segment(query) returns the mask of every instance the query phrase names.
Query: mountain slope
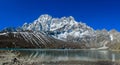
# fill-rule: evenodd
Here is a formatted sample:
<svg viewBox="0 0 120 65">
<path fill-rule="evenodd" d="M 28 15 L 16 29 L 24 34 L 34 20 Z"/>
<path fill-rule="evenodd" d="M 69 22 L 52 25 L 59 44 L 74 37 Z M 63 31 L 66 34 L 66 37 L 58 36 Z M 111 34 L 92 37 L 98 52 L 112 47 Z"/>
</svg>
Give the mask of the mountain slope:
<svg viewBox="0 0 120 65">
<path fill-rule="evenodd" d="M 40 32 L 9 32 L 5 33 L 0 33 L 0 48 L 63 48 L 61 49 L 70 48 L 80 48 L 78 49 L 84 48 L 88 48 L 84 45 L 86 44 L 81 44 L 69 42 L 65 42 L 57 39 L 55 39 L 51 37 L 47 36 Z"/>
</svg>

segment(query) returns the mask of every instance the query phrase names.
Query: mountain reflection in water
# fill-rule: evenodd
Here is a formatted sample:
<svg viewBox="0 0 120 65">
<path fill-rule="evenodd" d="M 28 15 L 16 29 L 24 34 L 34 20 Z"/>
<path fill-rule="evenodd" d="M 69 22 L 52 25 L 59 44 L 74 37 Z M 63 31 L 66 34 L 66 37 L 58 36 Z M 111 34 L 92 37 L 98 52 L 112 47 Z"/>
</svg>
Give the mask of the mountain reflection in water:
<svg viewBox="0 0 120 65">
<path fill-rule="evenodd" d="M 14 58 L 18 58 L 20 60 L 24 62 L 50 62 L 65 61 L 104 61 L 102 60 L 107 61 L 119 61 L 120 59 L 120 53 L 106 50 L 84 50 L 74 49 L 76 50 L 70 49 L 63 49 L 65 50 L 61 49 L 15 49 L 7 50 L 9 49 L 5 50 L 7 49 L 1 49 L 0 52 L 0 62 L 7 62 L 5 61 L 9 62 Z"/>
</svg>

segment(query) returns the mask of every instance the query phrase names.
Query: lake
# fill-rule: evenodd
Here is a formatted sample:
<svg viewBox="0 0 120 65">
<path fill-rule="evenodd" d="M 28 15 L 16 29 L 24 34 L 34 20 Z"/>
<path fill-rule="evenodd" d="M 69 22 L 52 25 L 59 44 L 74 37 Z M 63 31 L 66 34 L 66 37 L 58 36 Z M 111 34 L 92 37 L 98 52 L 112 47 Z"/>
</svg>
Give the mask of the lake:
<svg viewBox="0 0 120 65">
<path fill-rule="evenodd" d="M 85 50 L 77 49 L 0 49 L 0 63 L 11 62 L 12 62 L 13 59 L 16 58 L 23 62 L 45 62 L 43 63 L 47 62 L 45 63 L 50 62 L 56 62 L 65 61 L 63 62 L 72 61 L 87 61 L 91 62 L 98 61 L 111 61 L 115 62 L 120 61 L 120 52 L 107 50 L 91 50 L 83 49 Z"/>
</svg>

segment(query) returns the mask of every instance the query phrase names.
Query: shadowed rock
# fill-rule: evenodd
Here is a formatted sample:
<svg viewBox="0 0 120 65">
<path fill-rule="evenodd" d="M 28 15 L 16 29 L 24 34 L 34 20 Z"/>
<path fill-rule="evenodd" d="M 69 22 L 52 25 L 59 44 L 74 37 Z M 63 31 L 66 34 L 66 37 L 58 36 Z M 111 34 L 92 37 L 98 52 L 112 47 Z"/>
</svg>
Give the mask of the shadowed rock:
<svg viewBox="0 0 120 65">
<path fill-rule="evenodd" d="M 68 42 L 70 41 L 67 42 L 53 38 L 53 37 L 43 34 L 45 33 L 37 32 L 9 32 L 7 33 L 0 33 L 0 48 L 59 48 L 63 49 L 68 48 L 73 48 L 71 49 L 76 48 L 76 49 L 80 48 L 78 49 L 85 48 L 87 47 L 85 45 L 81 43 L 82 44 L 75 42 L 77 43 L 73 42 Z"/>
</svg>

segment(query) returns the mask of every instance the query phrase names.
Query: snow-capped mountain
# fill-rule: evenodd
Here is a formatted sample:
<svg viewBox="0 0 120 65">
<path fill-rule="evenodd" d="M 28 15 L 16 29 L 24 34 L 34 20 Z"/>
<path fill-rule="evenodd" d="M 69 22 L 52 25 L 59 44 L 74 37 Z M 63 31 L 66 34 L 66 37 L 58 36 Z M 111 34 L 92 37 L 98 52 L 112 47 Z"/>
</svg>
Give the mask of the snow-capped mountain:
<svg viewBox="0 0 120 65">
<path fill-rule="evenodd" d="M 83 37 L 84 35 L 88 35 L 89 36 L 93 34 L 94 32 L 94 30 L 90 27 L 88 26 L 84 23 L 79 22 L 75 21 L 75 20 L 72 16 L 68 17 L 56 18 L 52 18 L 52 16 L 45 14 L 46 15 L 41 15 L 38 19 L 33 22 L 28 24 L 26 23 L 22 26 L 23 30 L 28 30 L 37 31 L 41 31 L 46 32 L 55 38 L 64 40 L 67 39 L 68 36 L 72 36 L 76 38 L 77 37 Z"/>
<path fill-rule="evenodd" d="M 76 21 L 75 20 L 72 16 L 66 17 L 57 18 L 53 18 L 52 16 L 45 14 L 46 15 L 42 15 L 37 19 L 31 23 L 25 23 L 22 27 L 23 30 L 27 30 L 38 31 L 46 33 L 48 35 L 52 36 L 54 38 L 65 41 L 73 42 L 77 42 L 86 44 L 87 47 L 102 47 L 99 49 L 104 48 L 109 48 L 106 46 L 111 46 L 115 44 L 118 44 L 120 41 L 120 33 L 116 31 L 115 32 L 111 30 L 112 31 L 108 31 L 104 29 L 102 30 L 95 30 L 89 26 L 84 23 Z"/>
<path fill-rule="evenodd" d="M 92 48 L 105 49 L 109 48 L 118 49 L 120 48 L 120 32 L 118 32 L 115 30 L 108 31 L 104 29 L 102 30 L 95 30 L 89 26 L 84 23 L 75 21 L 75 19 L 71 16 L 68 17 L 54 18 L 52 16 L 45 14 L 46 15 L 42 15 L 37 19 L 31 23 L 24 23 L 22 27 L 14 28 L 15 27 L 10 27 L 3 29 L 0 33 L 0 43 L 4 45 L 12 45 L 14 48 L 14 44 L 18 46 L 25 47 L 22 45 L 24 44 L 26 45 L 28 44 L 27 48 L 32 47 L 38 47 L 38 46 L 42 48 L 46 48 L 45 45 L 47 45 L 47 48 Z M 3 46 L 2 46 L 0 47 L 5 47 Z M 21 44 L 22 42 L 23 44 Z"/>
</svg>

